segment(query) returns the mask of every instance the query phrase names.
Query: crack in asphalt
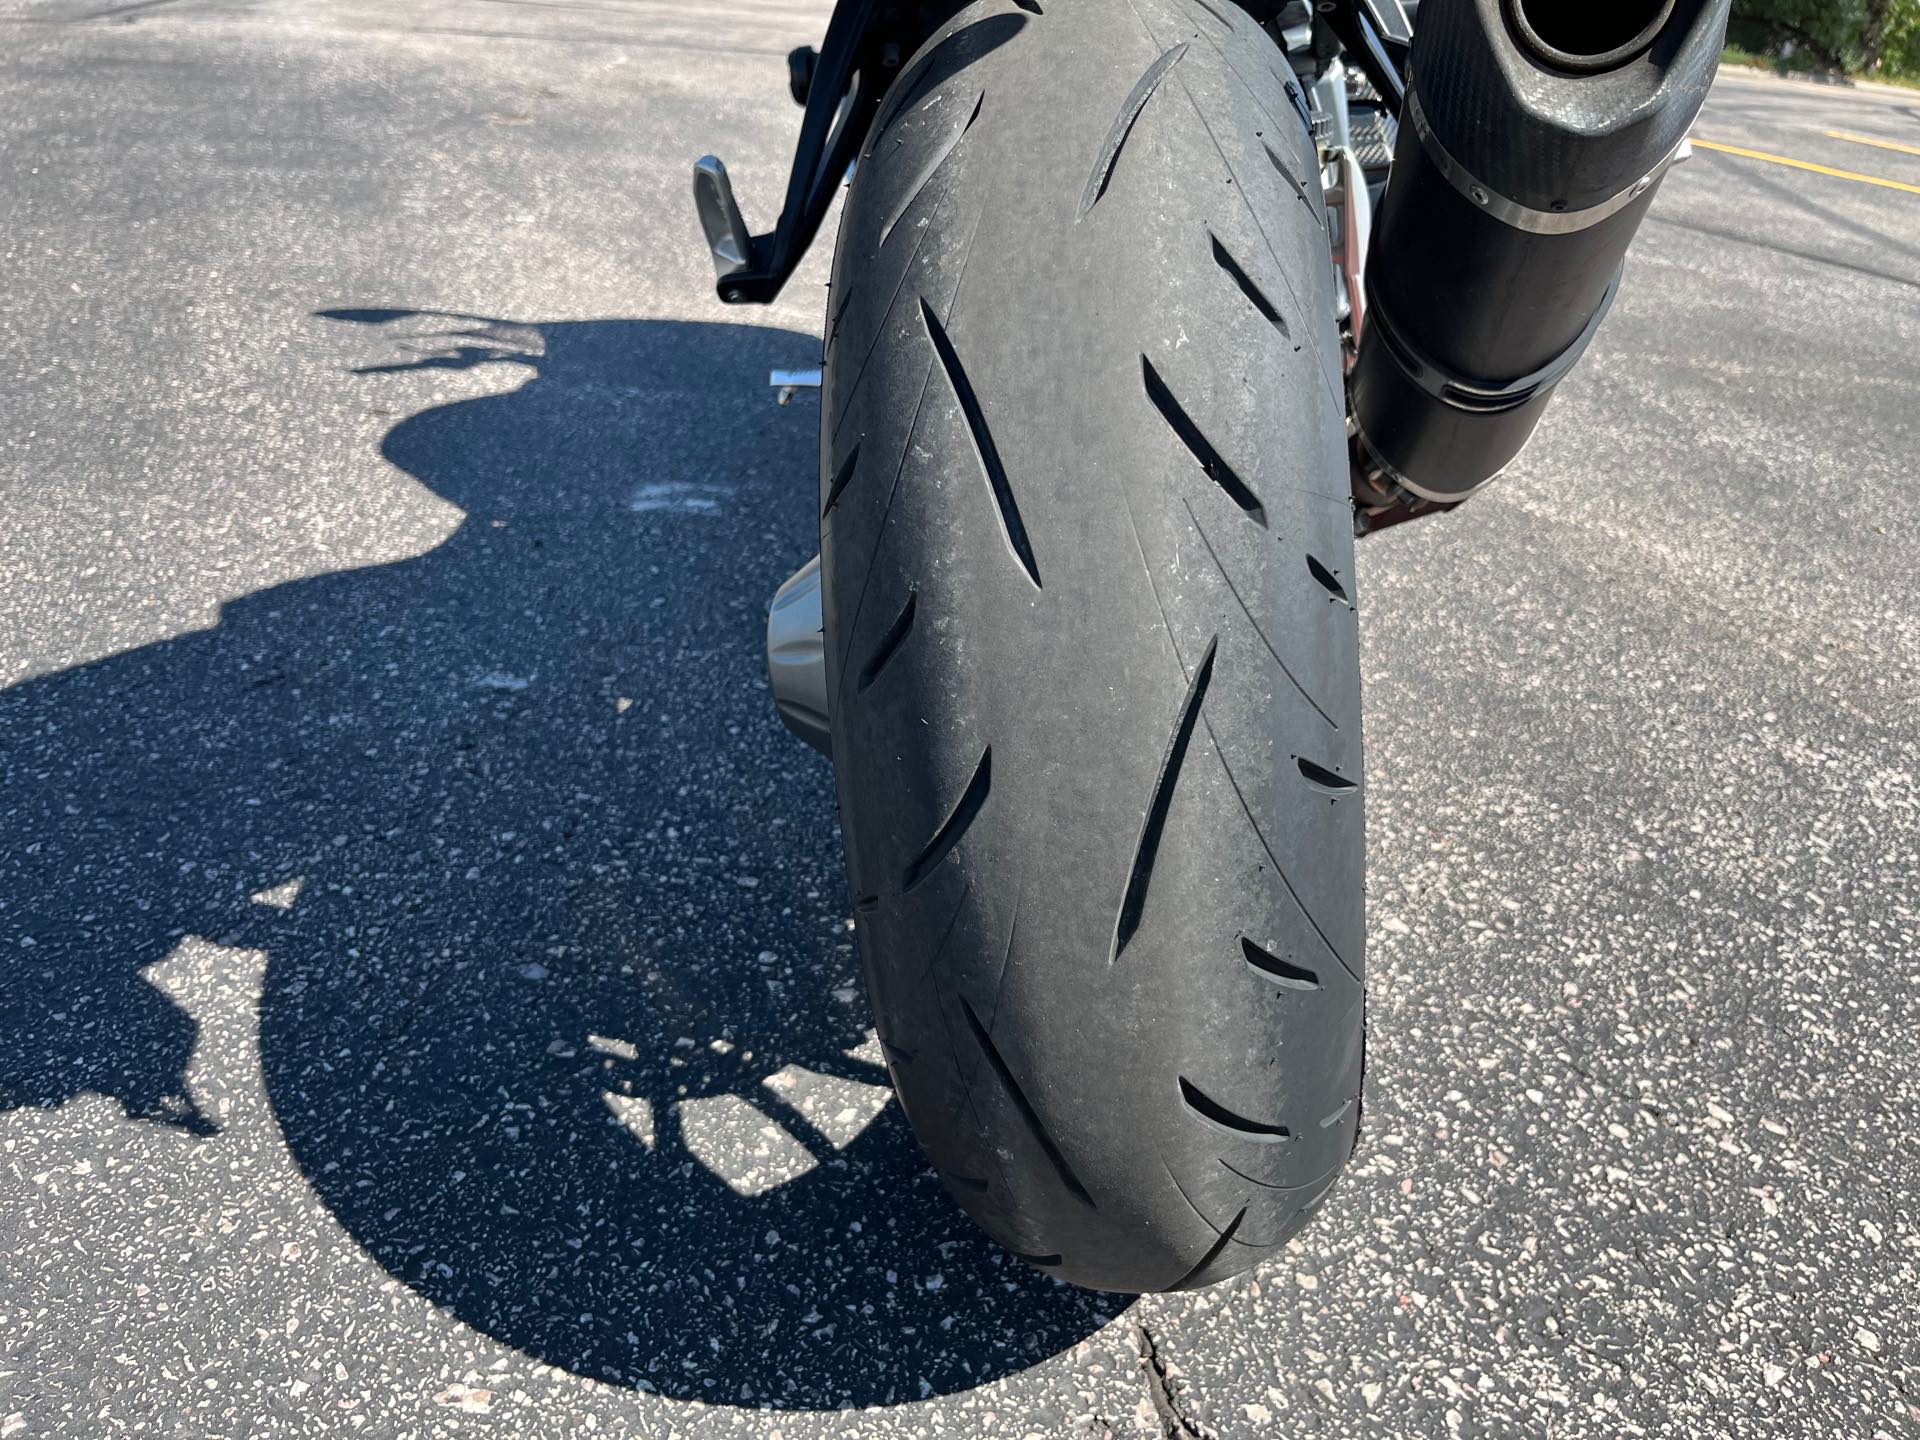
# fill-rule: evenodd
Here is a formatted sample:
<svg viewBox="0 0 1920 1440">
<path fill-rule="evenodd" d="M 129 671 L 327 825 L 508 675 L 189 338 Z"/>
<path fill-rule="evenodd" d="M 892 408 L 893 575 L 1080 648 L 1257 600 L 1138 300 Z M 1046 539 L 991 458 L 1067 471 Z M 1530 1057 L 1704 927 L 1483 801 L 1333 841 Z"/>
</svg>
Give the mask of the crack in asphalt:
<svg viewBox="0 0 1920 1440">
<path fill-rule="evenodd" d="M 1211 1434 L 1183 1413 L 1176 1400 L 1154 1337 L 1144 1325 L 1137 1322 L 1133 1326 L 1140 1355 L 1141 1369 L 1146 1380 L 1150 1398 L 1161 1428 L 1162 1440 L 1213 1440 Z"/>
</svg>

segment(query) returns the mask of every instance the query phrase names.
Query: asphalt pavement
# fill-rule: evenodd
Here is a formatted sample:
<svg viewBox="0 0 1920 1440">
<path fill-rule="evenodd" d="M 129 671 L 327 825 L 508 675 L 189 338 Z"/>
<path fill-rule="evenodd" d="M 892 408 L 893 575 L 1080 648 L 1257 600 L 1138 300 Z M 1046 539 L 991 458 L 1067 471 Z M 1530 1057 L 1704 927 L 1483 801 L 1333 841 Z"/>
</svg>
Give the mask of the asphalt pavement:
<svg viewBox="0 0 1920 1440">
<path fill-rule="evenodd" d="M 820 0 L 0 1 L 0 1436 L 774 1436 L 1899 1436 L 1920 1432 L 1920 1058 L 1920 97 L 1727 75 L 1696 130 L 1703 148 L 1664 185 L 1613 316 L 1521 464 L 1468 509 L 1367 541 L 1360 576 L 1368 689 L 1372 1011 L 1365 1136 L 1350 1175 L 1284 1259 L 1209 1293 L 1136 1301 L 1069 1291 L 1001 1256 L 945 1200 L 886 1093 L 859 985 L 827 766 L 779 728 L 763 679 L 765 601 L 814 548 L 818 409 L 773 404 L 765 373 L 818 357 L 827 245 L 771 309 L 721 308 L 688 202 L 691 160 L 725 155 L 753 221 L 770 222 L 797 124 L 781 56 L 823 28 Z"/>
</svg>

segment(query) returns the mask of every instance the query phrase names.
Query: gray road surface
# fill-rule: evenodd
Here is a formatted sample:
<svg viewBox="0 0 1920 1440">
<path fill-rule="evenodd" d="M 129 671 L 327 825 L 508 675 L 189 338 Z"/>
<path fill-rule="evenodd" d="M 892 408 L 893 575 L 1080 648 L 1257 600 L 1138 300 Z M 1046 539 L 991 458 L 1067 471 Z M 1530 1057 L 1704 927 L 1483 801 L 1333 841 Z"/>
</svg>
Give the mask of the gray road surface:
<svg viewBox="0 0 1920 1440">
<path fill-rule="evenodd" d="M 767 222 L 796 124 L 780 55 L 821 29 L 818 1 L 0 0 L 0 1257 L 0 1435 L 1037 1436 L 1902 1435 L 1918 1429 L 1920 892 L 1920 195 L 1704 149 L 1666 185 L 1614 317 L 1517 472 L 1465 513 L 1369 541 L 1362 560 L 1371 751 L 1372 1035 L 1367 1134 L 1351 1176 L 1284 1260 L 1209 1294 L 1134 1303 L 1070 1292 L 1004 1261 L 947 1204 L 876 1081 L 824 765 L 778 730 L 761 679 L 764 600 L 812 548 L 816 413 L 771 404 L 764 372 L 817 355 L 825 248 L 771 311 L 718 307 L 688 213 L 688 162 L 726 154 L 754 219 Z M 1920 148 L 1920 100 L 1730 76 L 1698 128 L 1703 138 L 1920 186 L 1920 154 L 1829 137 L 1836 130 Z"/>
</svg>

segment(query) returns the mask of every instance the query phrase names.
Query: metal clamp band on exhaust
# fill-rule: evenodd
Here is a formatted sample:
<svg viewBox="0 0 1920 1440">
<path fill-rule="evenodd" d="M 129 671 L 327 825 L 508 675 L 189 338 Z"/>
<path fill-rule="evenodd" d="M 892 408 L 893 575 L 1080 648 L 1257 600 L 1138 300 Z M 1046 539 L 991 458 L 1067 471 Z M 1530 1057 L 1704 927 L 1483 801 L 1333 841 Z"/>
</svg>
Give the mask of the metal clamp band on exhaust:
<svg viewBox="0 0 1920 1440">
<path fill-rule="evenodd" d="M 1625 266 L 1617 270 L 1603 298 L 1580 335 L 1559 355 L 1532 373 L 1503 384 L 1489 385 L 1461 378 L 1422 353 L 1393 322 L 1387 310 L 1375 303 L 1370 306 L 1369 318 L 1378 328 L 1408 379 L 1433 398 L 1456 409 L 1484 413 L 1497 413 L 1524 405 L 1545 390 L 1553 389 L 1577 365 L 1596 335 L 1617 296 Z"/>
<path fill-rule="evenodd" d="M 1394 370 L 1444 412 L 1487 419 L 1514 414 L 1551 392 L 1582 359 L 1616 298 L 1624 272 L 1624 265 L 1617 268 L 1604 296 L 1581 333 L 1559 355 L 1531 373 L 1502 384 L 1488 384 L 1464 378 L 1425 354 L 1393 321 L 1388 309 L 1375 302 L 1368 307 L 1369 341 L 1386 354 Z M 1353 421 L 1362 443 L 1383 472 L 1408 493 L 1424 501 L 1449 505 L 1458 503 L 1495 478 L 1531 434 L 1536 418 L 1526 421 L 1520 444 L 1473 485 L 1444 489 L 1433 488 L 1407 475 L 1390 461 L 1368 433 L 1366 419 L 1356 405 Z"/>
<path fill-rule="evenodd" d="M 1685 138 L 1646 175 L 1601 204 L 1574 211 L 1542 211 L 1509 199 L 1476 177 L 1449 152 L 1434 132 L 1423 108 L 1415 85 L 1409 86 L 1404 113 L 1440 171 L 1456 191 L 1499 220 L 1519 230 L 1541 235 L 1562 235 L 1580 232 L 1611 218 L 1646 193 L 1682 153 L 1688 143 Z"/>
</svg>

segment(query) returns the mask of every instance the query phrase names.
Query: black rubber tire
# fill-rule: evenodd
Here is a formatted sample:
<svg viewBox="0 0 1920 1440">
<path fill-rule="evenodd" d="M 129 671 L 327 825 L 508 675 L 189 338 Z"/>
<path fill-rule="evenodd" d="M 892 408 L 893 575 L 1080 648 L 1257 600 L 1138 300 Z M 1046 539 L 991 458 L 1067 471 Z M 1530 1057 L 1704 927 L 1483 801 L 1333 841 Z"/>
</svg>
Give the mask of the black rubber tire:
<svg viewBox="0 0 1920 1440">
<path fill-rule="evenodd" d="M 1249 1269 L 1291 1236 L 1332 1186 L 1357 1137 L 1363 1042 L 1363 850 L 1360 686 L 1338 341 L 1314 143 L 1280 51 L 1232 4 L 1198 0 L 988 1 L 959 12 L 902 72 L 856 174 L 835 263 L 823 399 L 823 561 L 835 762 L 861 951 L 879 1031 L 906 1115 L 957 1200 L 1004 1246 L 1052 1275 L 1124 1293 L 1205 1286 Z"/>
</svg>

